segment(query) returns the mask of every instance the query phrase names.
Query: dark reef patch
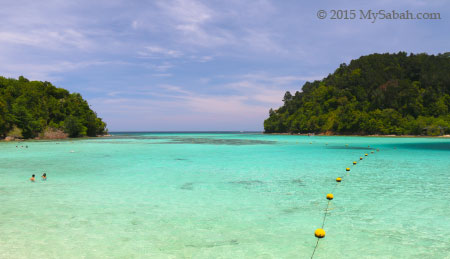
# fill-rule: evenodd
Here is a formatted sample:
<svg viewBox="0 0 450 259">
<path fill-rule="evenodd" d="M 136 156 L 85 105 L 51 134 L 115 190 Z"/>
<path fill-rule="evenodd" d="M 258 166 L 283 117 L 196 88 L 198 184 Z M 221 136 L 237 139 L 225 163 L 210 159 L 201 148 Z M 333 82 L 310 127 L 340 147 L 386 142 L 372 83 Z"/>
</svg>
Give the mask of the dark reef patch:
<svg viewBox="0 0 450 259">
<path fill-rule="evenodd" d="M 227 182 L 231 184 L 232 184 L 248 186 L 255 185 L 261 185 L 265 183 L 259 180 L 242 180 L 240 181 L 233 181 Z"/>
<path fill-rule="evenodd" d="M 201 144 L 222 145 L 249 145 L 268 144 L 272 144 L 277 143 L 274 141 L 251 140 L 245 139 L 227 139 L 205 138 L 185 138 L 181 137 L 177 138 L 173 137 L 170 142 L 162 142 L 165 144 Z"/>
<path fill-rule="evenodd" d="M 325 148 L 330 149 L 342 149 L 359 150 L 373 150 L 376 148 L 364 147 L 353 147 L 337 146 L 328 146 Z"/>
<path fill-rule="evenodd" d="M 302 179 L 298 178 L 294 179 L 293 180 L 292 178 L 291 183 L 299 186 L 303 186 L 306 184 L 304 184 Z"/>
<path fill-rule="evenodd" d="M 133 221 L 132 219 L 130 223 L 135 226 L 141 224 L 140 220 L 136 219 L 133 219 Z"/>
<path fill-rule="evenodd" d="M 448 142 L 425 143 L 414 143 L 394 144 L 390 145 L 393 147 L 409 149 L 414 149 L 431 150 L 446 151 L 450 151 L 450 142 L 446 141 Z M 446 140 L 441 140 L 444 141 Z"/>
<path fill-rule="evenodd" d="M 288 208 L 282 209 L 282 212 L 285 214 L 292 214 L 297 212 L 302 209 L 300 208 L 302 207 L 292 207 Z"/>
<path fill-rule="evenodd" d="M 237 245 L 239 244 L 238 240 L 232 239 L 233 240 L 221 241 L 213 242 L 209 242 L 202 244 L 190 244 L 186 245 L 187 247 L 204 248 L 211 248 L 221 246 L 230 246 Z"/>
<path fill-rule="evenodd" d="M 225 139 L 221 138 L 195 137 L 171 136 L 147 136 L 125 135 L 118 136 L 114 136 L 109 138 L 101 143 L 120 144 L 130 144 L 136 142 L 130 141 L 116 141 L 121 139 L 128 140 L 162 140 L 161 142 L 157 142 L 145 143 L 148 144 L 200 144 L 223 145 L 249 145 L 270 144 L 274 144 L 278 142 L 274 141 L 263 140 L 241 139 Z"/>
<path fill-rule="evenodd" d="M 183 184 L 180 188 L 180 189 L 187 190 L 193 190 L 194 188 L 194 182 L 190 182 Z"/>
</svg>

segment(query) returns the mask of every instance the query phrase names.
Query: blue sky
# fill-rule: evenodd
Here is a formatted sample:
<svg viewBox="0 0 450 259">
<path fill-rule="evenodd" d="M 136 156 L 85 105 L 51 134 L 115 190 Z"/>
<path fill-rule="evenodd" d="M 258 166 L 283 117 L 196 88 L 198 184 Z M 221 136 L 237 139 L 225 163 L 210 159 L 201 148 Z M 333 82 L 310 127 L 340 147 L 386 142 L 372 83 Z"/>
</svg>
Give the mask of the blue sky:
<svg viewBox="0 0 450 259">
<path fill-rule="evenodd" d="M 152 1 L 123 1 L 119 0 L 77 1 L 43 0 L 39 1 L 1 0 L 0 16 L 0 75 L 15 78 L 21 75 L 34 80 L 50 81 L 56 85 L 81 94 L 107 123 L 110 131 L 134 130 L 138 131 L 193 130 L 261 130 L 270 108 L 278 108 L 286 90 L 296 92 L 308 80 L 320 79 L 334 71 L 340 64 L 367 54 L 404 51 L 413 53 L 424 52 L 435 54 L 450 51 L 450 2 L 441 0 L 353 1 L 295 1 L 291 0 L 279 1 L 260 0 L 256 1 L 231 0 L 223 1 L 178 0 Z M 428 12 L 440 12 L 442 20 L 380 20 L 373 23 L 367 20 L 319 20 L 315 14 L 321 10 L 341 9 Z"/>
</svg>

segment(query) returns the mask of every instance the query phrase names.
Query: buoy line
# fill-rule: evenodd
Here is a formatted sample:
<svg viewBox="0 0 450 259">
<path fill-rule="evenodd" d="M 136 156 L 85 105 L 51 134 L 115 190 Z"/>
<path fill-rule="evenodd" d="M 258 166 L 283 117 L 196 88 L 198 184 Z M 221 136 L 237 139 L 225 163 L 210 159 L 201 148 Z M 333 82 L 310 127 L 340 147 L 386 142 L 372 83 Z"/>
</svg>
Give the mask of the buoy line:
<svg viewBox="0 0 450 259">
<path fill-rule="evenodd" d="M 313 259 L 314 255 L 319 244 L 320 239 L 325 237 L 326 233 L 324 229 L 324 227 L 328 212 L 331 201 L 334 197 L 333 193 L 337 187 L 344 177 L 345 176 L 341 176 L 336 178 L 336 184 L 333 188 L 331 192 L 326 195 L 326 197 L 328 200 L 327 205 L 325 209 L 324 215 L 321 228 L 315 230 L 315 236 L 317 239 L 314 249 L 311 256 L 311 259 Z M 346 172 L 350 172 L 350 168 L 346 168 Z M 358 163 L 354 160 L 353 164 L 354 166 Z M 369 156 L 366 152 L 364 156 Z M 363 160 L 363 157 L 360 157 L 360 160 Z M 375 152 L 371 151 L 372 155 Z M 379 149 L 376 150 L 379 151 Z"/>
<path fill-rule="evenodd" d="M 327 206 L 326 206 L 324 215 L 321 227 L 315 231 L 315 236 L 317 237 L 317 241 L 312 254 L 311 257 L 312 259 L 314 255 L 319 243 L 319 240 L 324 237 L 325 237 L 326 232 L 324 231 L 324 227 L 327 215 L 329 210 L 329 206 L 331 202 L 331 201 L 334 197 L 333 194 L 332 194 L 338 185 L 339 183 L 342 179 L 342 177 L 339 177 L 336 179 L 337 183 L 332 190 L 332 192 L 328 194 L 327 194 L 326 198 L 328 199 Z M 341 179 L 341 180 L 337 180 L 338 178 Z"/>
</svg>

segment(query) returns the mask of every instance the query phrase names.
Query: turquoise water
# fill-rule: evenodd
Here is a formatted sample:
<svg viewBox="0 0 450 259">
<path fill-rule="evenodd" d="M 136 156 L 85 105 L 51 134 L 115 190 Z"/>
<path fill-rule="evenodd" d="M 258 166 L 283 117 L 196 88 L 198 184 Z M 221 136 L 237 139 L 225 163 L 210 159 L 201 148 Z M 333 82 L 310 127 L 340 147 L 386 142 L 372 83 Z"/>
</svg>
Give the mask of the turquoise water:
<svg viewBox="0 0 450 259">
<path fill-rule="evenodd" d="M 384 138 L 366 137 L 282 136 L 255 134 L 118 134 L 111 138 L 59 141 L 0 142 L 0 258 L 310 258 L 317 240 L 314 236 L 315 229 L 321 226 L 327 201 L 324 196 L 336 186 L 335 177 L 344 176 L 343 181 L 336 187 L 325 224 L 326 237 L 320 241 L 313 258 L 450 258 L 450 139 L 436 138 Z M 43 171 L 47 172 L 48 180 L 31 183 L 28 179 L 34 172 L 39 179 Z M 358 159 L 365 153 L 370 155 L 363 160 Z M 352 168 L 349 173 L 345 172 L 346 167 Z"/>
</svg>

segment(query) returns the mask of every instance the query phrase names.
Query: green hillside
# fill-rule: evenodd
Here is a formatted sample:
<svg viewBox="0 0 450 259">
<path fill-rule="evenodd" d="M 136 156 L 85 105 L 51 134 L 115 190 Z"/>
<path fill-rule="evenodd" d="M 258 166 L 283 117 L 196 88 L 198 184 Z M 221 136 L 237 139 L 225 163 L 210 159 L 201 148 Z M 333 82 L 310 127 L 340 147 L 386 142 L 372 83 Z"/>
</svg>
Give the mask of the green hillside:
<svg viewBox="0 0 450 259">
<path fill-rule="evenodd" d="M 55 87 L 50 82 L 30 81 L 23 77 L 15 79 L 0 77 L 0 138 L 4 138 L 10 136 L 17 138 L 31 138 L 57 135 L 58 132 L 71 137 L 90 136 L 96 136 L 106 133 L 106 125 L 90 108 L 87 102 L 77 93 L 71 93 L 64 89 Z"/>
<path fill-rule="evenodd" d="M 264 128 L 266 133 L 313 133 L 336 134 L 358 134 L 435 135 L 450 134 L 450 53 L 436 55 L 418 54 L 409 54 L 400 52 L 396 54 L 375 54 L 364 56 L 352 61 L 348 64 L 342 64 L 334 73 L 319 81 L 308 82 L 303 85 L 301 92 L 297 91 L 294 95 L 287 91 L 284 97 L 284 105 L 276 110 L 270 110 L 268 119 L 264 120 Z"/>
</svg>

